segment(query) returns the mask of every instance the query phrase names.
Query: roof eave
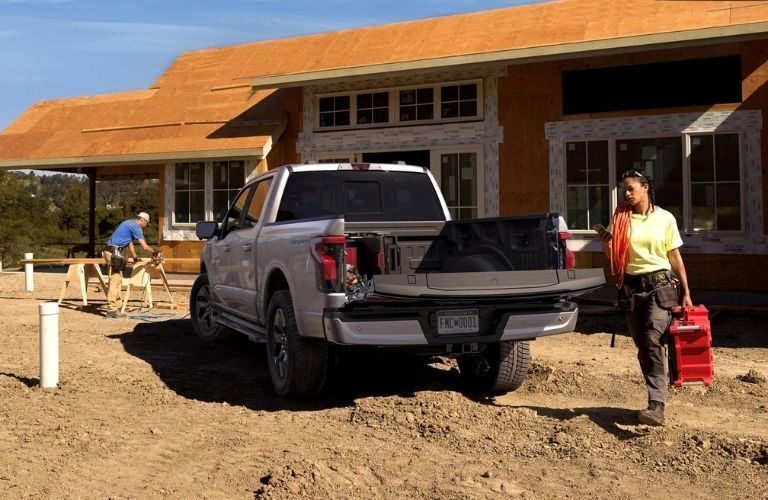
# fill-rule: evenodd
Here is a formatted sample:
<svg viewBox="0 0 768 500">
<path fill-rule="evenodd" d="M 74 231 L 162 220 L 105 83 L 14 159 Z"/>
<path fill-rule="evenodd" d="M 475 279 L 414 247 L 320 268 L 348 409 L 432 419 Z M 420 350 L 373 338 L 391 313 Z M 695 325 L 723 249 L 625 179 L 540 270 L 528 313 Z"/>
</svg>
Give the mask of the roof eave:
<svg viewBox="0 0 768 500">
<path fill-rule="evenodd" d="M 525 62 L 577 57 L 587 55 L 600 55 L 638 50 L 658 49 L 707 44 L 714 41 L 725 42 L 736 42 L 762 37 L 768 35 L 768 22 L 758 22 L 747 24 L 706 28 L 691 30 L 569 43 L 445 57 L 393 63 L 379 64 L 259 77 L 251 79 L 251 86 L 253 90 L 296 87 L 329 83 L 343 79 L 395 73 L 427 72 L 439 68 L 479 65 L 506 62 Z"/>
<path fill-rule="evenodd" d="M 136 164 L 143 164 L 151 162 L 160 162 L 180 160 L 189 160 L 213 158 L 249 157 L 254 156 L 260 158 L 264 156 L 264 147 L 254 147 L 252 148 L 238 148 L 215 150 L 147 153 L 78 157 L 49 158 L 18 160 L 0 160 L 0 170 L 27 169 L 37 169 L 71 167 L 98 166 Z"/>
</svg>

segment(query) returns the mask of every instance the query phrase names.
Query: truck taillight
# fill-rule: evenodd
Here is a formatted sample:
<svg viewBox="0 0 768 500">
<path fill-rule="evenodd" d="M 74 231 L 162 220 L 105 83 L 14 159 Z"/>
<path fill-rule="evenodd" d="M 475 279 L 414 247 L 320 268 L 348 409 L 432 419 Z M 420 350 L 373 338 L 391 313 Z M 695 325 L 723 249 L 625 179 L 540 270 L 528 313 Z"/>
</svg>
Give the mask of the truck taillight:
<svg viewBox="0 0 768 500">
<path fill-rule="evenodd" d="M 318 286 L 320 290 L 327 291 L 343 291 L 344 279 L 344 274 L 342 267 L 344 264 L 344 254 L 345 236 L 320 236 L 312 239 L 310 243 L 311 253 L 317 264 L 318 274 Z"/>
<path fill-rule="evenodd" d="M 567 246 L 566 240 L 571 239 L 571 233 L 568 231 L 559 231 L 559 238 L 562 244 L 564 252 L 564 267 L 567 269 L 575 269 L 575 255 Z"/>
</svg>

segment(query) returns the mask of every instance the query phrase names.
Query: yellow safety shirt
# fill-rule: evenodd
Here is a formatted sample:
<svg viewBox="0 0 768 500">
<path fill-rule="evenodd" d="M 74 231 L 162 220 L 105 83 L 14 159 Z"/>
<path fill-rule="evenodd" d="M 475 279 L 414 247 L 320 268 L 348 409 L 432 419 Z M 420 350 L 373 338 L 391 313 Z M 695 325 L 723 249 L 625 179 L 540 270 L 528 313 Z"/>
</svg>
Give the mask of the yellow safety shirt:
<svg viewBox="0 0 768 500">
<path fill-rule="evenodd" d="M 648 273 L 664 269 L 670 270 L 671 266 L 668 256 L 668 252 L 682 246 L 683 242 L 678 229 L 675 218 L 671 213 L 656 205 L 653 210 L 646 215 L 636 214 L 631 214 L 631 226 L 629 250 L 629 261 L 625 271 L 629 274 L 636 275 Z"/>
</svg>

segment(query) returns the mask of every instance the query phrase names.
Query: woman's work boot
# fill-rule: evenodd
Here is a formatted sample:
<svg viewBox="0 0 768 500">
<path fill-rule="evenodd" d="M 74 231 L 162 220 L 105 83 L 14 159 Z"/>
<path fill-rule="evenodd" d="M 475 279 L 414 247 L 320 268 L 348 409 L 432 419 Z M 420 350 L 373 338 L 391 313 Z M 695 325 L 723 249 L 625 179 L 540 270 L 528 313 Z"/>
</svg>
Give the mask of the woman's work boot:
<svg viewBox="0 0 768 500">
<path fill-rule="evenodd" d="M 656 401 L 650 401 L 648 408 L 639 412 L 639 421 L 643 424 L 654 426 L 663 426 L 665 421 L 664 412 L 664 403 Z"/>
</svg>

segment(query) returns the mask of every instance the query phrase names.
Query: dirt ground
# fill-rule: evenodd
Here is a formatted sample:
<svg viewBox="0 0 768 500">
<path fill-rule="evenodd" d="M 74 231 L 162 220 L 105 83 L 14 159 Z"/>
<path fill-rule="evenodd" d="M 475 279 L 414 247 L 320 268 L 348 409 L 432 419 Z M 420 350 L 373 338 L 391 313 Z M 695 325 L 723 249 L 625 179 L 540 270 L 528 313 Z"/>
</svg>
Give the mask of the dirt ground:
<svg viewBox="0 0 768 500">
<path fill-rule="evenodd" d="M 78 310 L 77 291 L 71 289 L 60 311 L 60 388 L 52 390 L 39 389 L 38 303 L 57 298 L 63 274 L 36 273 L 35 292 L 25 293 L 23 273 L 0 273 L 0 498 L 433 498 L 437 499 L 514 498 L 768 498 L 768 318 L 718 314 L 713 317 L 716 376 L 713 387 L 689 386 L 671 392 L 664 429 L 637 425 L 636 410 L 644 406 L 646 396 L 630 339 L 620 332 L 615 349 L 608 346 L 614 318 L 582 315 L 576 333 L 540 339 L 532 344 L 534 364 L 521 390 L 489 401 L 464 395 L 454 361 L 436 357 L 427 365 L 371 355 L 338 369 L 329 391 L 306 402 L 277 398 L 271 390 L 263 347 L 238 338 L 214 345 L 195 339 L 186 309 L 134 311 L 128 319 L 104 319 L 97 310 L 104 305 L 104 294 L 91 285 L 89 307 Z M 187 295 L 180 291 L 173 296 L 185 306 Z M 167 300 L 167 296 L 155 290 L 155 300 Z"/>
</svg>

